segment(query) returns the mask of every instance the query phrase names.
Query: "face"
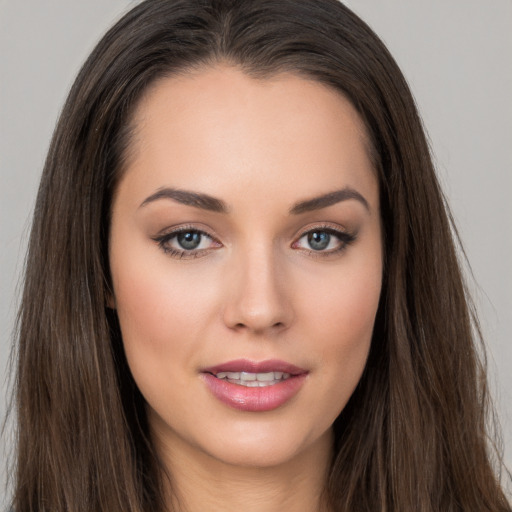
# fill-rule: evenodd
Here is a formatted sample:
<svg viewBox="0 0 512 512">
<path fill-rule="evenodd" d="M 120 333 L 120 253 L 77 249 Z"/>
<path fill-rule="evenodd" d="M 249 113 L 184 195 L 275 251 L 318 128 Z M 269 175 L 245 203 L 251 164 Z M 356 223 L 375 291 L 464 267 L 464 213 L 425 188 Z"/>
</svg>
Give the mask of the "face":
<svg viewBox="0 0 512 512">
<path fill-rule="evenodd" d="M 381 288 L 382 253 L 377 180 L 368 153 L 364 126 L 351 104 L 338 93 L 318 83 L 285 73 L 265 80 L 254 80 L 235 68 L 217 67 L 159 81 L 144 97 L 135 114 L 135 131 L 130 157 L 114 198 L 110 239 L 110 260 L 114 293 L 112 301 L 119 318 L 126 355 L 133 376 L 147 403 L 149 422 L 159 448 L 170 453 L 195 453 L 231 464 L 262 467 L 290 461 L 330 439 L 332 423 L 344 407 L 360 379 L 367 357 Z"/>
</svg>

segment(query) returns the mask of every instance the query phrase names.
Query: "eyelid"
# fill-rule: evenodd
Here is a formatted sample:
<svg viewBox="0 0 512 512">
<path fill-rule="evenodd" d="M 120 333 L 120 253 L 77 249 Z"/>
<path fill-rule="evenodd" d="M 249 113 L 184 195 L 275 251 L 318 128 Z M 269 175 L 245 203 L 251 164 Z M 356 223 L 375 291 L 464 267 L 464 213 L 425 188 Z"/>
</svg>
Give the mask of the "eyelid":
<svg viewBox="0 0 512 512">
<path fill-rule="evenodd" d="M 353 232 L 345 227 L 339 224 L 330 222 L 319 222 L 317 223 L 311 223 L 301 228 L 294 237 L 296 240 L 309 233 L 313 231 L 325 231 L 343 235 L 347 234 L 352 236 Z"/>
<path fill-rule="evenodd" d="M 184 224 L 167 228 L 162 230 L 156 235 L 150 238 L 157 243 L 160 249 L 166 254 L 177 259 L 191 259 L 207 255 L 210 252 L 222 246 L 222 243 L 212 234 L 208 230 L 193 224 Z M 181 233 L 185 233 L 188 232 L 194 232 L 211 239 L 213 243 L 219 244 L 215 247 L 211 247 L 200 249 L 194 249 L 190 250 L 174 248 L 166 246 L 168 243 Z"/>
<path fill-rule="evenodd" d="M 209 227 L 204 225 L 201 223 L 186 223 L 184 224 L 179 224 L 172 226 L 168 226 L 160 230 L 157 234 L 152 237 L 154 239 L 160 237 L 188 231 L 194 231 L 202 233 L 212 238 L 217 238 L 210 232 L 212 231 Z"/>
<path fill-rule="evenodd" d="M 190 259 L 205 256 L 213 250 L 217 249 L 223 246 L 216 236 L 212 234 L 208 228 L 194 224 L 182 224 L 171 227 L 167 227 L 151 238 L 159 247 L 163 252 L 177 259 Z M 357 234 L 337 224 L 326 222 L 321 223 L 311 224 L 304 227 L 297 233 L 292 242 L 291 247 L 313 257 L 327 257 L 337 255 L 346 249 L 348 245 L 355 241 Z M 333 249 L 323 250 L 316 250 L 298 246 L 299 241 L 305 236 L 315 231 L 318 232 L 325 232 L 337 238 L 339 242 L 340 246 Z M 210 239 L 215 246 L 199 249 L 180 249 L 167 245 L 178 235 L 185 232 L 195 232 Z"/>
<path fill-rule="evenodd" d="M 291 247 L 314 257 L 327 257 L 337 255 L 345 250 L 351 243 L 355 241 L 357 237 L 357 233 L 348 230 L 340 225 L 327 222 L 323 222 L 325 223 L 313 224 L 303 227 L 295 237 Z M 328 250 L 317 250 L 300 247 L 294 247 L 303 237 L 315 231 L 328 233 L 337 237 L 340 242 L 340 247 Z"/>
</svg>

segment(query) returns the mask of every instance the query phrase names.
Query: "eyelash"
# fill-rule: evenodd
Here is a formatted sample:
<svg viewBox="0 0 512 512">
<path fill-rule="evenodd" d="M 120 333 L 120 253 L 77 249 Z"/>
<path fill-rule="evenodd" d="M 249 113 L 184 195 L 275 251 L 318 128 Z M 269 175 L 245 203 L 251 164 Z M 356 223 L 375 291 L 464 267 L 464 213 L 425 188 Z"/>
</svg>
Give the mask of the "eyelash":
<svg viewBox="0 0 512 512">
<path fill-rule="evenodd" d="M 152 238 L 164 253 L 175 259 L 192 259 L 204 256 L 223 245 L 211 235 L 205 231 L 192 226 L 183 226 L 169 232 Z M 346 249 L 346 247 L 356 240 L 356 235 L 343 230 L 337 229 L 327 225 L 318 225 L 310 228 L 302 232 L 292 245 L 292 248 L 299 249 L 314 257 L 329 257 L 340 253 Z M 191 250 L 173 248 L 169 245 L 178 235 L 187 233 L 190 233 L 211 239 L 213 243 L 218 244 L 217 247 L 212 247 L 200 249 L 189 249 Z M 328 250 L 320 250 L 301 248 L 296 245 L 305 237 L 314 233 L 325 233 L 338 239 L 339 243 L 339 247 Z"/>
<path fill-rule="evenodd" d="M 344 251 L 348 246 L 356 240 L 356 234 L 337 228 L 335 228 L 330 225 L 318 225 L 310 228 L 302 232 L 297 241 L 292 244 L 292 247 L 296 246 L 299 242 L 303 238 L 314 233 L 325 233 L 338 239 L 339 243 L 339 247 L 328 250 L 316 250 L 303 248 L 302 250 L 313 257 L 327 257 L 337 255 Z"/>
<path fill-rule="evenodd" d="M 214 248 L 185 250 L 185 249 L 180 250 L 169 246 L 169 243 L 173 241 L 179 234 L 192 233 L 201 235 L 201 237 L 207 237 L 220 246 L 222 245 L 215 238 L 205 231 L 192 226 L 182 226 L 172 231 L 153 238 L 163 252 L 176 259 L 191 259 L 203 256 L 210 252 Z"/>
</svg>

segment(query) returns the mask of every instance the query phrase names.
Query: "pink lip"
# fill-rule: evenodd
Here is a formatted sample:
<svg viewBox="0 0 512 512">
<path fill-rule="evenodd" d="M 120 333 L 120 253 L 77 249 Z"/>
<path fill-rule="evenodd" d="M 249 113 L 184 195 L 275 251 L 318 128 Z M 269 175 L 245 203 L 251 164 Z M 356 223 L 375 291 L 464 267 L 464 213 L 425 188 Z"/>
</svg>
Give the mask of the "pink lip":
<svg viewBox="0 0 512 512">
<path fill-rule="evenodd" d="M 215 366 L 203 369 L 201 373 L 209 373 L 216 374 L 220 372 L 239 372 L 262 373 L 274 371 L 289 373 L 293 375 L 300 375 L 308 372 L 306 370 L 286 362 L 279 360 L 267 360 L 259 362 L 243 359 L 239 359 L 219 364 Z"/>
<path fill-rule="evenodd" d="M 236 409 L 249 412 L 260 412 L 273 410 L 283 405 L 296 395 L 305 381 L 308 374 L 306 370 L 280 360 L 269 360 L 258 362 L 243 359 L 223 363 L 202 370 L 201 374 L 204 381 L 211 393 L 224 404 Z M 267 373 L 265 372 L 277 371 L 291 374 L 290 378 L 274 385 L 258 388 L 251 388 L 218 379 L 215 375 L 220 372 L 236 372 Z"/>
</svg>

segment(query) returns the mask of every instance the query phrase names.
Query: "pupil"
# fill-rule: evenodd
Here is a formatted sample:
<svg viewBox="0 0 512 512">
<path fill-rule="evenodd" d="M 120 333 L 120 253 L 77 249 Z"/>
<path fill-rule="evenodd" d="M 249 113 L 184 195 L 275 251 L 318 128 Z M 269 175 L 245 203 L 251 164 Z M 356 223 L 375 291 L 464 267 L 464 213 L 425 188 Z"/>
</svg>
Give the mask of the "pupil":
<svg viewBox="0 0 512 512">
<path fill-rule="evenodd" d="M 331 235 L 325 232 L 313 232 L 308 235 L 308 242 L 310 246 L 314 250 L 322 250 L 328 247 L 330 240 Z"/>
<path fill-rule="evenodd" d="M 177 234 L 177 240 L 179 244 L 183 249 L 190 250 L 196 249 L 199 245 L 201 241 L 201 234 L 196 232 L 185 232 Z"/>
</svg>

